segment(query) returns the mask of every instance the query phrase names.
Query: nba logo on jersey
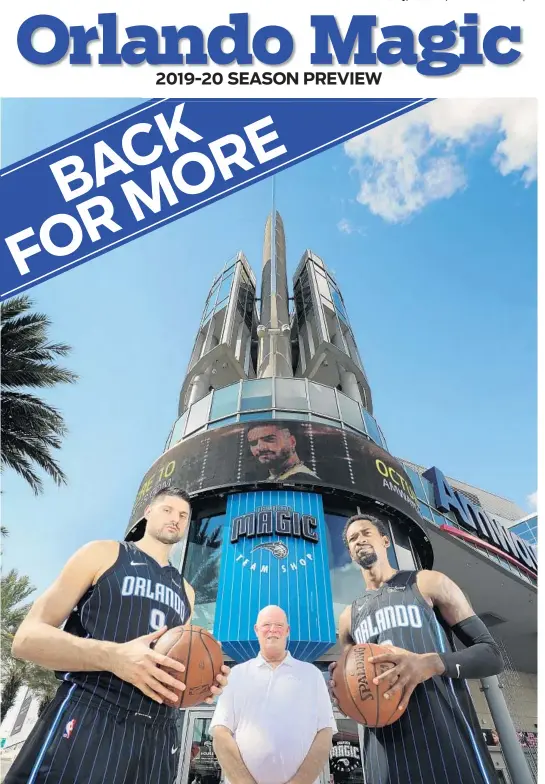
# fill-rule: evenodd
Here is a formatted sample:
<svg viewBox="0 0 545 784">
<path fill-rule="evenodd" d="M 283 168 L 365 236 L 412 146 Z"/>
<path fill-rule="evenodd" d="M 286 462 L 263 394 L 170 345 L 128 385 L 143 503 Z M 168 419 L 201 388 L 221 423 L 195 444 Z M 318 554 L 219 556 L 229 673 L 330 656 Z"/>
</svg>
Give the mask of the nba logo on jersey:
<svg viewBox="0 0 545 784">
<path fill-rule="evenodd" d="M 72 718 L 66 725 L 65 730 L 63 734 L 63 738 L 69 739 L 71 736 L 75 728 L 76 724 L 76 720 Z"/>
</svg>

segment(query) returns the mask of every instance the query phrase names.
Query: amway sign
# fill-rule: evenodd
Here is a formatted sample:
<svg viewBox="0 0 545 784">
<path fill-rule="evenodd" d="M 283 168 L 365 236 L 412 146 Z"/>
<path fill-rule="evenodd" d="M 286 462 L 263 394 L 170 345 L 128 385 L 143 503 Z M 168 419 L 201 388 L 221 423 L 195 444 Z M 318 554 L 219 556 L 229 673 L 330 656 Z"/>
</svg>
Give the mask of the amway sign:
<svg viewBox="0 0 545 784">
<path fill-rule="evenodd" d="M 451 487 L 442 473 L 437 467 L 431 467 L 422 475 L 431 482 L 434 490 L 436 508 L 442 512 L 452 511 L 456 517 L 461 526 L 478 537 L 491 543 L 505 553 L 523 564 L 533 572 L 537 574 L 537 555 L 533 547 L 517 535 L 505 528 L 503 524 L 487 513 L 482 507 L 471 502 L 462 492 L 455 490 Z"/>
</svg>

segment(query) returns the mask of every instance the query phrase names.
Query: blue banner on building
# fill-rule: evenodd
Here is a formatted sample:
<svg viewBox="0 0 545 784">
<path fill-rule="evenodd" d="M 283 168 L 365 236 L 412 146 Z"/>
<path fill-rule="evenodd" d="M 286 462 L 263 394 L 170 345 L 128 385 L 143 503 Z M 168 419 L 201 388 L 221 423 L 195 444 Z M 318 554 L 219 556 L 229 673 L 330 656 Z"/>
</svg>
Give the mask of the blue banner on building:
<svg viewBox="0 0 545 784">
<path fill-rule="evenodd" d="M 426 100 L 399 99 L 319 101 L 262 100 L 224 101 L 163 99 L 151 101 L 0 171 L 0 198 L 3 214 L 0 248 L 1 298 L 6 298 L 162 226 L 258 180 L 422 105 Z"/>
<path fill-rule="evenodd" d="M 255 621 L 260 610 L 271 603 L 286 610 L 290 627 L 289 650 L 299 660 L 314 661 L 334 644 L 336 640 L 324 514 L 321 495 L 287 490 L 268 490 L 231 495 L 228 500 L 226 529 L 224 533 L 214 629 L 214 636 L 222 642 L 224 651 L 236 661 L 244 661 L 256 655 L 259 649 L 254 629 Z"/>
</svg>

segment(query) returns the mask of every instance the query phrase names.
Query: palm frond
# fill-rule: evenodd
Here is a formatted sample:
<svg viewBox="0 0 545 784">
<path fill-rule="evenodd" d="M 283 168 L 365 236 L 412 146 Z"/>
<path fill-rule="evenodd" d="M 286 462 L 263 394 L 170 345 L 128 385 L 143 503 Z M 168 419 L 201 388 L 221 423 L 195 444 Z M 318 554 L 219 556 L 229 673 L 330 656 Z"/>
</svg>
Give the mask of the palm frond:
<svg viewBox="0 0 545 784">
<path fill-rule="evenodd" d="M 42 491 L 43 485 L 37 469 L 41 469 L 59 485 L 67 482 L 66 476 L 53 456 L 52 451 L 60 448 L 67 430 L 62 414 L 52 406 L 25 390 L 29 388 L 41 388 L 52 387 L 60 383 L 74 383 L 78 378 L 77 374 L 56 364 L 56 359 L 69 353 L 72 349 L 65 343 L 48 341 L 49 320 L 45 314 L 31 311 L 32 302 L 25 294 L 6 301 L 0 307 L 1 361 L 0 365 L 2 390 L 2 447 L 1 466 L 13 469 L 22 476 L 36 494 Z"/>
<path fill-rule="evenodd" d="M 18 316 L 28 310 L 33 304 L 27 295 L 19 295 L 5 301 L 2 305 L 0 312 L 0 324 L 3 325 L 4 321 L 8 321 Z"/>
</svg>

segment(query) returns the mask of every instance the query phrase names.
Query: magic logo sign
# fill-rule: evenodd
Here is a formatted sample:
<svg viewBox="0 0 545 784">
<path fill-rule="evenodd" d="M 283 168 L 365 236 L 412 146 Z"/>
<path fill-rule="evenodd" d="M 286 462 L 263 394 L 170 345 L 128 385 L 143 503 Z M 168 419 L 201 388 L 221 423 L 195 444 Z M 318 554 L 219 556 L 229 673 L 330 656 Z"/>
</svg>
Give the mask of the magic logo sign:
<svg viewBox="0 0 545 784">
<path fill-rule="evenodd" d="M 227 513 L 230 535 L 223 538 L 214 636 L 222 642 L 224 650 L 236 660 L 243 660 L 257 654 L 258 649 L 254 626 L 259 610 L 270 604 L 277 604 L 287 611 L 290 627 L 290 651 L 298 658 L 312 661 L 335 642 L 335 632 L 324 515 L 321 495 L 292 490 L 268 490 L 229 495 Z"/>
<path fill-rule="evenodd" d="M 287 506 L 271 506 L 269 507 L 261 507 L 252 512 L 233 518 L 231 526 L 231 542 L 236 543 L 243 535 L 249 538 L 274 535 L 301 538 L 314 543 L 318 543 L 317 520 L 313 515 L 300 513 Z"/>
<path fill-rule="evenodd" d="M 281 573 L 286 573 L 289 569 L 294 570 L 313 566 L 315 560 L 310 547 L 304 554 L 298 553 L 295 557 L 293 545 L 290 554 L 289 540 L 303 539 L 309 543 L 318 544 L 318 520 L 313 515 L 300 513 L 287 506 L 271 506 L 259 508 L 252 512 L 234 518 L 231 523 L 231 544 L 240 541 L 242 537 L 253 538 L 279 536 L 283 540 L 264 541 L 253 546 L 248 557 L 242 554 L 237 555 L 236 564 L 254 571 L 258 568 L 258 561 L 262 562 L 259 567 L 261 574 L 269 574 L 269 564 L 263 563 L 262 553 L 269 553 L 271 558 L 282 562 L 278 567 Z"/>
</svg>

